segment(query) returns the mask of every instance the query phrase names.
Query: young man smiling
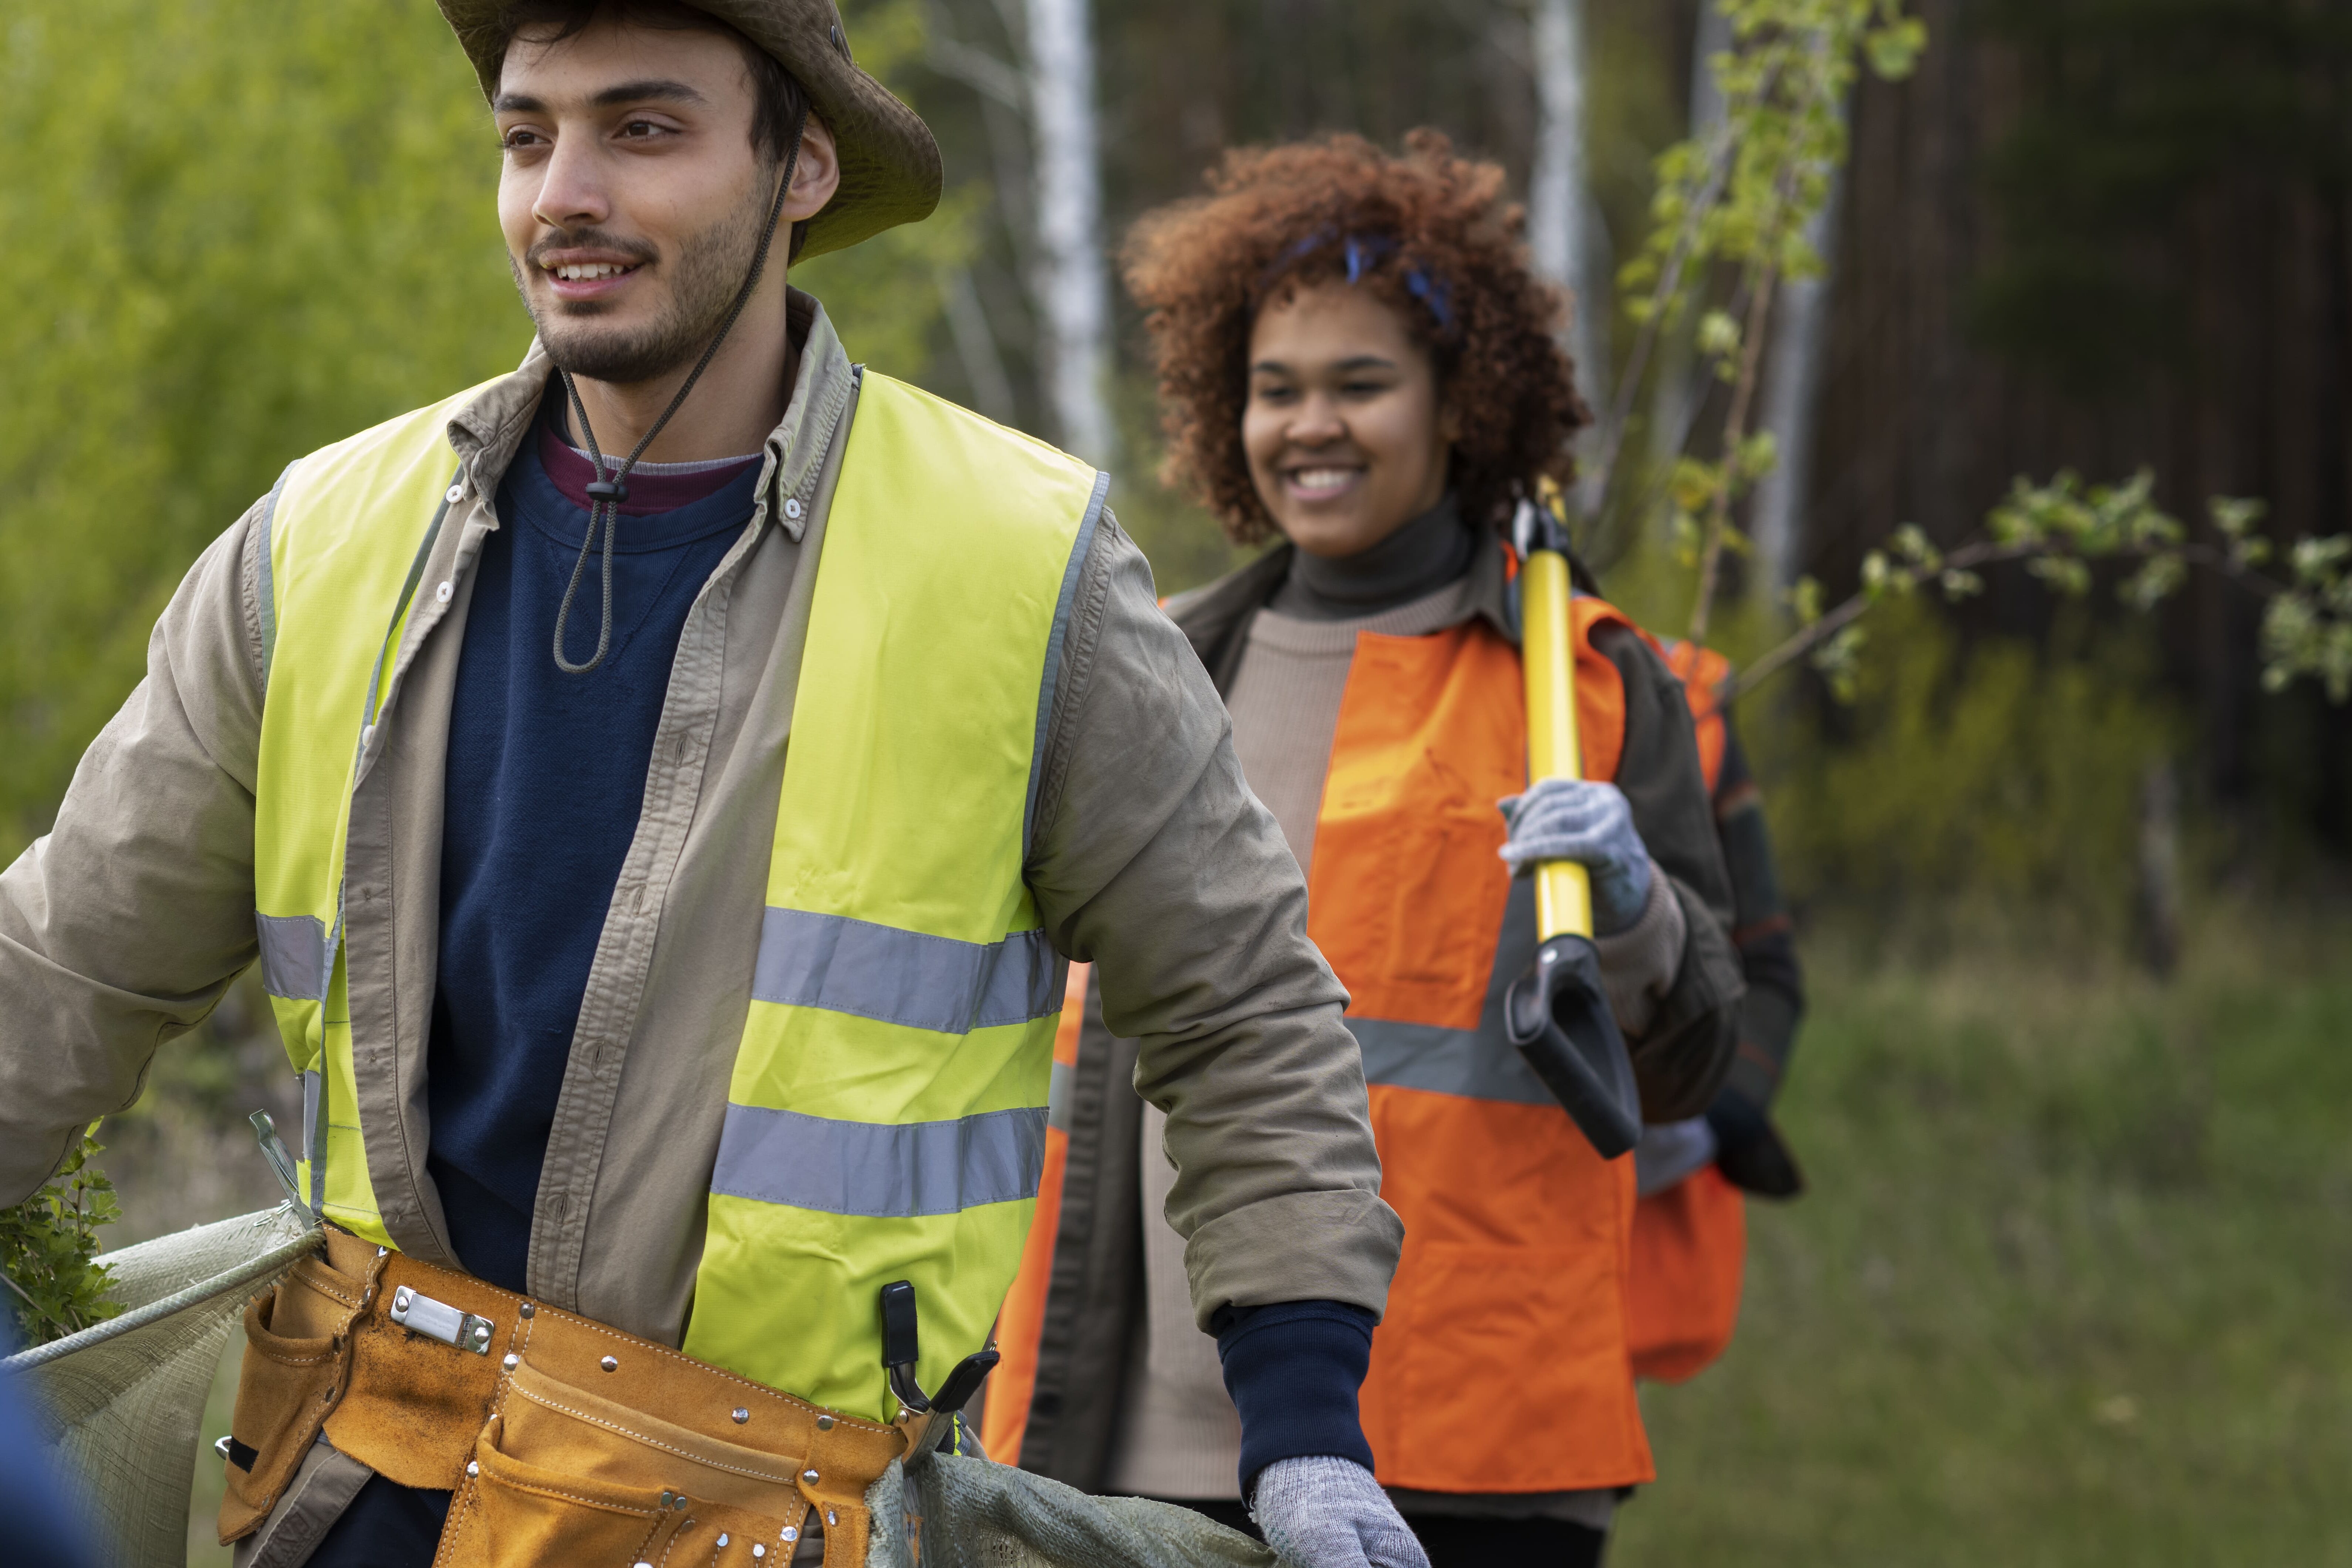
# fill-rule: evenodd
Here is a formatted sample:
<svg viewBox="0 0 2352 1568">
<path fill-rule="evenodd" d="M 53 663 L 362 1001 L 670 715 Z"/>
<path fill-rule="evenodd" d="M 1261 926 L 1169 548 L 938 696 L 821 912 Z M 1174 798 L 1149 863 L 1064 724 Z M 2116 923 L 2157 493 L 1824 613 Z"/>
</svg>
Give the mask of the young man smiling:
<svg viewBox="0 0 2352 1568">
<path fill-rule="evenodd" d="M 1361 1068 L 1336 981 L 1305 936 L 1305 889 L 1276 826 L 1242 783 L 1221 706 L 1083 464 L 856 366 L 786 265 L 928 215 L 940 192 L 938 153 L 920 120 L 858 69 L 826 0 L 441 1 L 490 100 L 504 153 L 499 217 L 538 341 L 518 371 L 302 458 L 198 561 L 154 631 L 148 676 L 87 754 L 49 834 L 0 877 L 0 1204 L 33 1190 L 87 1121 L 131 1101 L 157 1043 L 194 1026 L 256 959 L 306 1097 L 299 1200 L 331 1223 L 327 1246 L 251 1310 L 221 1524 L 243 1564 L 413 1565 L 864 1559 L 864 1488 L 967 1392 L 1034 1206 L 1064 959 L 1094 959 L 1112 1026 L 1141 1042 L 1137 1086 L 1163 1110 L 1197 1323 L 1249 1348 L 1229 1363 L 1263 1525 L 1312 1566 L 1422 1562 L 1370 1475 L 1354 1401 L 1402 1234 L 1379 1191 Z M 921 1333 L 883 1327 L 904 1280 Z"/>
</svg>

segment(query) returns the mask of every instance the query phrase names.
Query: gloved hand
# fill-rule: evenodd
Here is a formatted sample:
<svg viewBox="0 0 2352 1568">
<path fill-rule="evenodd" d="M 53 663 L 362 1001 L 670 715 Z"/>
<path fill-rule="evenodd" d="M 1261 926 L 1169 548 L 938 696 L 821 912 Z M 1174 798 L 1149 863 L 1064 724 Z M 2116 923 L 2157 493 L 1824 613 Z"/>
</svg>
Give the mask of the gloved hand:
<svg viewBox="0 0 2352 1568">
<path fill-rule="evenodd" d="M 1353 1460 L 1333 1456 L 1310 1456 L 1281 1459 L 1265 1468 L 1256 1479 L 1251 1512 L 1270 1548 L 1291 1568 L 1430 1568 L 1426 1552 L 1370 1472 Z"/>
<path fill-rule="evenodd" d="M 1508 837 L 1499 853 L 1517 875 L 1527 874 L 1538 861 L 1562 859 L 1582 863 L 1590 872 L 1596 937 L 1627 930 L 1641 917 L 1649 896 L 1653 868 L 1645 847 L 1633 825 L 1628 802 L 1615 784 L 1599 782 L 1549 778 L 1536 782 L 1528 792 L 1498 802 L 1508 826 Z"/>
</svg>

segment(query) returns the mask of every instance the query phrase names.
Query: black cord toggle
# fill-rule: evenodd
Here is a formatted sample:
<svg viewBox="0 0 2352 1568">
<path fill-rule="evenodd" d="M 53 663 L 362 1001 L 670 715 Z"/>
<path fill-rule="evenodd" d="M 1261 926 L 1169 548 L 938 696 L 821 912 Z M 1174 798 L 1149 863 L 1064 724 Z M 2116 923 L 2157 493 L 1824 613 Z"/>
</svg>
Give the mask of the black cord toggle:
<svg viewBox="0 0 2352 1568">
<path fill-rule="evenodd" d="M 585 492 L 593 501 L 607 502 L 616 506 L 628 500 L 629 490 L 620 479 L 593 480 L 585 488 Z"/>
</svg>

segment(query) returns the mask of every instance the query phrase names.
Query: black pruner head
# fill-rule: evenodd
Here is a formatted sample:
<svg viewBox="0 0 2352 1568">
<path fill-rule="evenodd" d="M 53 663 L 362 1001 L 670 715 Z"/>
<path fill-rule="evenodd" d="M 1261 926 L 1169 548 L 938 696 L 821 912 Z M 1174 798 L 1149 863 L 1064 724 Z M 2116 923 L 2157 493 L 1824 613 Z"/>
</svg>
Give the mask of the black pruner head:
<svg viewBox="0 0 2352 1568">
<path fill-rule="evenodd" d="M 1629 1053 L 1602 985 L 1597 951 L 1590 939 L 1565 933 L 1543 942 L 1528 973 L 1510 985 L 1504 1001 L 1504 1021 L 1507 1036 L 1603 1159 L 1612 1159 L 1631 1150 L 1639 1140 L 1642 1122 L 1640 1096 Z"/>
</svg>

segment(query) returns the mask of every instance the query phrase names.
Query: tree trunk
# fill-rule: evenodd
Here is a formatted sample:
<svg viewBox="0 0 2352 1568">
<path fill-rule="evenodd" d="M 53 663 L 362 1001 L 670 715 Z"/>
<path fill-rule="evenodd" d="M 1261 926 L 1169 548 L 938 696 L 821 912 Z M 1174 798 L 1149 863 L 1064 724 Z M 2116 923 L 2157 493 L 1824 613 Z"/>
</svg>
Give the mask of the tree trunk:
<svg viewBox="0 0 2352 1568">
<path fill-rule="evenodd" d="M 1034 153 L 1038 252 L 1030 284 L 1045 330 L 1045 388 L 1062 444 L 1091 462 L 1106 466 L 1112 458 L 1116 435 L 1105 395 L 1108 321 L 1108 278 L 1101 235 L 1100 148 L 1095 100 L 1096 71 L 1088 0 L 1026 0 L 1026 74 L 1031 101 L 1031 128 Z"/>
<path fill-rule="evenodd" d="M 1748 521 L 1758 566 L 1748 578 L 1751 593 L 1777 596 L 1794 584 L 1802 568 L 1816 415 L 1828 323 L 1836 211 L 1843 182 L 1833 173 L 1825 202 L 1807 226 L 1805 238 L 1825 267 L 1821 277 L 1790 280 L 1782 286 L 1768 353 L 1761 426 L 1775 437 L 1779 461 L 1758 483 Z"/>
<path fill-rule="evenodd" d="M 1537 271 L 1569 289 L 1573 301 L 1569 343 L 1577 365 L 1579 386 L 1591 404 L 1605 404 L 1611 391 L 1608 355 L 1609 292 L 1605 279 L 1605 239 L 1588 183 L 1586 85 L 1587 70 L 1585 0 L 1535 0 L 1531 41 L 1539 116 L 1529 189 L 1529 240 Z"/>
</svg>

